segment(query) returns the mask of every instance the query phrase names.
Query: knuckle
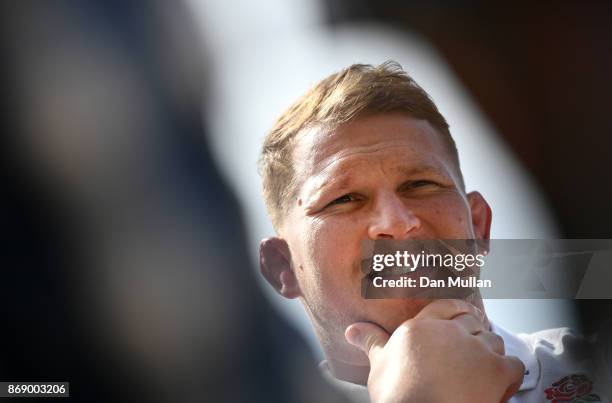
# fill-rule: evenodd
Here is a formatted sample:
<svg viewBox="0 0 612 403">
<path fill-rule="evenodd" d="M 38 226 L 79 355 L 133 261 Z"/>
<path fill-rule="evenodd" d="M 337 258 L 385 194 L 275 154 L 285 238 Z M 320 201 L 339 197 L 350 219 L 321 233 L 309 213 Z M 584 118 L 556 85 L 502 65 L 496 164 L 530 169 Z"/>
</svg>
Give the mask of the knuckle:
<svg viewBox="0 0 612 403">
<path fill-rule="evenodd" d="M 443 331 L 449 336 L 454 337 L 459 334 L 463 333 L 461 324 L 457 321 L 452 320 L 450 321 L 442 321 L 441 324 L 443 327 Z"/>
<path fill-rule="evenodd" d="M 417 332 L 421 329 L 423 324 L 424 320 L 412 319 L 402 324 L 396 331 L 397 332 L 401 334 L 405 334 Z"/>
<path fill-rule="evenodd" d="M 516 357 L 507 357 L 508 369 L 510 373 L 510 376 L 515 379 L 519 379 L 523 377 L 525 372 L 525 366 L 523 362 L 519 359 Z"/>
<path fill-rule="evenodd" d="M 496 355 L 492 357 L 491 364 L 491 369 L 494 374 L 501 379 L 507 379 L 509 372 L 509 368 L 507 363 L 505 359 L 501 356 Z"/>
<path fill-rule="evenodd" d="M 524 367 L 522 363 L 517 358 L 513 357 L 500 356 L 495 362 L 495 371 L 501 379 L 505 379 L 511 382 L 515 381 L 522 377 L 524 372 Z"/>
<path fill-rule="evenodd" d="M 461 303 L 459 300 L 453 299 L 447 299 L 443 300 L 440 301 L 444 301 L 441 304 L 441 308 L 443 308 L 448 311 L 455 312 L 459 311 L 461 307 Z"/>
<path fill-rule="evenodd" d="M 430 326 L 430 320 L 424 319 L 414 319 L 408 321 L 401 325 L 398 329 L 401 333 L 408 334 L 419 337 L 418 336 L 425 333 Z"/>
<path fill-rule="evenodd" d="M 413 331 L 415 324 L 412 322 L 406 322 L 402 324 L 393 332 L 398 335 L 406 335 Z"/>
<path fill-rule="evenodd" d="M 498 335 L 493 333 L 493 338 L 494 342 L 498 349 L 502 350 L 502 354 L 505 354 L 505 345 L 504 341 L 502 337 Z"/>
<path fill-rule="evenodd" d="M 453 310 L 457 313 L 466 312 L 470 312 L 469 305 L 469 304 L 462 300 L 454 299 L 450 299 L 452 300 L 447 300 L 452 304 L 451 306 Z"/>
<path fill-rule="evenodd" d="M 447 313 L 456 312 L 459 308 L 460 301 L 453 299 L 439 299 L 431 303 L 431 308 L 434 312 L 443 313 Z"/>
<path fill-rule="evenodd" d="M 485 332 L 487 333 L 483 333 L 483 342 L 492 350 L 497 353 L 501 355 L 505 355 L 505 344 L 502 337 L 494 333 L 490 332 Z"/>
<path fill-rule="evenodd" d="M 499 335 L 495 333 L 491 333 L 492 337 L 495 341 L 495 342 L 499 344 L 504 345 L 504 341 L 502 337 Z"/>
</svg>

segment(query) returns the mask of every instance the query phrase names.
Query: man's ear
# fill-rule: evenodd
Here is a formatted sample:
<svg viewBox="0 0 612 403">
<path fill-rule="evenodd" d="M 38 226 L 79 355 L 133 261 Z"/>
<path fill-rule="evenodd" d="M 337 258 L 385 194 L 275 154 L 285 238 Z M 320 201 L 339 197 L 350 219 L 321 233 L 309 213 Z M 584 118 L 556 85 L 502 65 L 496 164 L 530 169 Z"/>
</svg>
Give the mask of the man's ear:
<svg viewBox="0 0 612 403">
<path fill-rule="evenodd" d="M 301 296 L 301 291 L 298 284 L 297 279 L 291 265 L 291 256 L 287 241 L 276 237 L 263 239 L 260 244 L 260 271 L 268 283 L 280 294 L 286 298 L 291 299 Z"/>
<path fill-rule="evenodd" d="M 471 192 L 467 194 L 468 204 L 469 202 L 472 218 L 472 224 L 475 238 L 477 239 L 490 240 L 490 230 L 492 218 L 492 212 L 490 207 L 482 195 L 478 192 Z"/>
</svg>

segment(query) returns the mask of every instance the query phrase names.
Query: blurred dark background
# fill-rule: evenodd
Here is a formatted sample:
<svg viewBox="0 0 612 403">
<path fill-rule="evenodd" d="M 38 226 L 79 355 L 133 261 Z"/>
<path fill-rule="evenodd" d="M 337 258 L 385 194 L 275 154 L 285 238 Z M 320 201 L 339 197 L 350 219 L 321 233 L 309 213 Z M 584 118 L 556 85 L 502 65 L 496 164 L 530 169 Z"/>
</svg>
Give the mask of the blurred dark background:
<svg viewBox="0 0 612 403">
<path fill-rule="evenodd" d="M 221 177 L 208 149 L 208 130 L 202 118 L 202 105 L 206 97 L 208 62 L 187 9 L 176 1 L 38 1 L 4 2 L 0 7 L 3 69 L 1 79 L 7 114 L 3 122 L 0 219 L 2 223 L 0 299 L 0 381 L 69 381 L 71 401 L 104 402 L 199 402 L 342 401 L 319 376 L 314 359 L 300 336 L 277 316 L 258 289 L 247 253 L 242 213 L 236 199 Z"/>
<path fill-rule="evenodd" d="M 7 1 L 0 6 L 3 98 L 5 112 L 1 170 L 2 274 L 0 300 L 3 325 L 0 353 L 0 380 L 31 381 L 70 380 L 73 401 L 331 401 L 339 399 L 318 379 L 311 355 L 298 335 L 280 320 L 257 289 L 250 265 L 240 207 L 214 164 L 209 143 L 210 128 L 202 117 L 202 104 L 216 102 L 208 87 L 211 62 L 196 33 L 190 12 L 180 3 L 160 1 Z M 331 0 L 321 3 L 328 29 L 359 21 L 373 21 L 423 35 L 437 48 L 530 172 L 548 199 L 565 238 L 611 238 L 612 226 L 610 171 L 612 142 L 608 97 L 612 90 L 611 2 L 511 3 L 493 5 L 488 2 L 412 2 Z M 577 303 L 586 331 L 596 329 L 602 320 L 612 317 L 609 301 L 581 301 Z"/>
</svg>

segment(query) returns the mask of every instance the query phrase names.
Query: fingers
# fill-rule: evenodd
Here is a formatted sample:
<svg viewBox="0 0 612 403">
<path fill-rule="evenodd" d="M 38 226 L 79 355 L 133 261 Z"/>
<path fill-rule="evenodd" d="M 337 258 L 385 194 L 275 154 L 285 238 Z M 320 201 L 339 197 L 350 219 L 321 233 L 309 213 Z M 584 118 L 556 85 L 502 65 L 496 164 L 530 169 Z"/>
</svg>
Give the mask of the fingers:
<svg viewBox="0 0 612 403">
<path fill-rule="evenodd" d="M 372 323 L 364 322 L 358 322 L 348 326 L 345 332 L 345 337 L 349 343 L 359 348 L 367 355 L 371 363 L 375 360 L 386 344 L 390 336 L 384 329 Z"/>
<path fill-rule="evenodd" d="M 483 322 L 472 315 L 468 314 L 462 314 L 455 317 L 453 321 L 457 323 L 468 333 L 473 335 L 477 335 L 487 330 L 484 325 Z"/>
<path fill-rule="evenodd" d="M 468 333 L 478 338 L 492 351 L 500 355 L 505 355 L 505 345 L 502 337 L 494 333 L 487 330 L 484 324 L 473 316 L 468 314 L 463 314 L 454 318 L 453 321 L 461 326 Z"/>
<path fill-rule="evenodd" d="M 494 352 L 500 355 L 505 355 L 505 346 L 502 337 L 494 333 L 488 331 L 484 331 L 476 335 L 481 340 Z"/>
<path fill-rule="evenodd" d="M 507 402 L 519 389 L 523 381 L 525 371 L 525 367 L 521 360 L 516 357 L 512 356 L 504 357 L 508 367 L 510 378 L 514 380 L 509 386 L 501 400 L 501 402 Z"/>
<path fill-rule="evenodd" d="M 479 309 L 470 303 L 462 300 L 454 299 L 439 299 L 441 300 L 436 300 L 429 304 L 418 313 L 414 318 L 423 319 L 436 319 L 449 320 L 463 314 L 470 314 L 482 321 L 484 318 L 484 313 Z"/>
<path fill-rule="evenodd" d="M 522 383 L 522 378 L 521 381 L 516 382 L 511 385 L 509 387 L 500 401 L 502 403 L 507 403 L 518 391 Z"/>
<path fill-rule="evenodd" d="M 520 382 L 519 387 L 523 379 L 525 371 L 525 367 L 522 361 L 518 358 L 514 356 L 506 356 L 505 359 L 508 366 L 509 371 L 511 379 L 513 379 L 517 382 Z"/>
</svg>

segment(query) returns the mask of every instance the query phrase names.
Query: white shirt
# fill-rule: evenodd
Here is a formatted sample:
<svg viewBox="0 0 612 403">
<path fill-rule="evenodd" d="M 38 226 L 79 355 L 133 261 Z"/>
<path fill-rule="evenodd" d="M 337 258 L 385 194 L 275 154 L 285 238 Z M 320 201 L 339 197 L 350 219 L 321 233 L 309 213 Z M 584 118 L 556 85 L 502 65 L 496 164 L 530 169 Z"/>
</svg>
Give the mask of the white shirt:
<svg viewBox="0 0 612 403">
<path fill-rule="evenodd" d="M 611 371 L 606 355 L 597 350 L 597 345 L 581 337 L 568 328 L 551 329 L 529 334 L 513 334 L 492 324 L 492 331 L 504 339 L 506 354 L 518 357 L 525 365 L 525 374 L 521 387 L 509 402 L 514 403 L 588 403 L 596 402 L 610 403 Z M 320 366 L 325 378 L 348 397 L 353 403 L 370 403 L 367 387 L 333 378 L 325 360 Z"/>
</svg>

